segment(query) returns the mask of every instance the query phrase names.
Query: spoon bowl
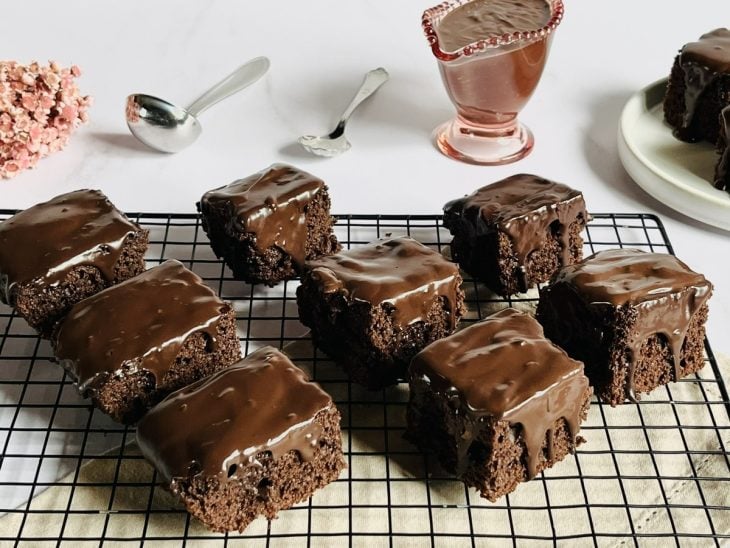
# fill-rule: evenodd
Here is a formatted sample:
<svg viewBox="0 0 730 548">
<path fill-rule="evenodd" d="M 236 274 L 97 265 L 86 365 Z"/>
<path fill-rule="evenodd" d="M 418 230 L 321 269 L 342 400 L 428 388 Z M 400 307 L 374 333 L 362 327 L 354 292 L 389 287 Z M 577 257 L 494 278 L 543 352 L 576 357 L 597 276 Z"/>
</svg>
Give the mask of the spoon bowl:
<svg viewBox="0 0 730 548">
<path fill-rule="evenodd" d="M 242 65 L 232 73 L 208 90 L 185 109 L 160 98 L 145 94 L 135 94 L 128 96 L 126 104 L 126 118 L 129 129 L 135 137 L 148 146 L 162 152 L 173 153 L 181 151 L 193 143 L 203 131 L 197 116 L 218 102 L 234 94 L 257 81 L 266 73 L 270 65 L 267 57 L 257 57 Z"/>
<path fill-rule="evenodd" d="M 143 143 L 162 152 L 175 153 L 184 149 L 195 141 L 201 134 L 202 128 L 197 118 L 187 110 L 162 99 L 147 94 L 133 94 L 128 97 L 126 108 L 128 126 L 133 135 Z"/>
</svg>

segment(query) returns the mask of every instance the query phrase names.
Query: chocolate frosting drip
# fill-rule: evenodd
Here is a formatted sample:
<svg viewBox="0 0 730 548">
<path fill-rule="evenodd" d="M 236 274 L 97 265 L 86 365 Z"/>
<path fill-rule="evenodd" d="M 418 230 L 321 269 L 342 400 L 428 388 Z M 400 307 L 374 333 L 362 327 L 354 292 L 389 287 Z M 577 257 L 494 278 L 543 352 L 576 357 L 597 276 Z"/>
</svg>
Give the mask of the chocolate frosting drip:
<svg viewBox="0 0 730 548">
<path fill-rule="evenodd" d="M 158 383 L 173 364 L 187 336 L 200 331 L 207 335 L 214 349 L 217 343 L 217 326 L 222 314 L 228 307 L 200 278 L 177 261 L 170 260 L 135 277 L 103 291 L 76 304 L 59 327 L 55 337 L 55 354 L 77 383 L 82 392 L 94 388 L 94 382 L 99 376 L 122 375 L 144 370 L 153 374 Z"/>
<path fill-rule="evenodd" d="M 259 465 L 257 454 L 268 451 L 274 459 L 291 451 L 297 451 L 303 460 L 311 460 L 319 444 L 323 428 L 313 420 L 318 413 L 334 405 L 329 395 L 316 384 L 308 381 L 304 372 L 292 364 L 288 357 L 272 347 L 264 347 L 229 367 L 173 393 L 148 413 L 137 426 L 137 440 L 142 453 L 153 463 L 163 478 L 175 488 L 175 480 L 188 478 L 198 475 L 213 476 L 224 482 L 246 474 L 245 467 Z"/>
<path fill-rule="evenodd" d="M 717 189 L 730 191 L 730 105 L 722 111 L 720 119 L 721 125 L 720 151 L 721 157 L 716 169 L 715 180 L 715 185 Z"/>
<path fill-rule="evenodd" d="M 375 307 L 385 303 L 392 307 L 392 316 L 396 324 L 403 326 L 424 320 L 436 299 L 444 297 L 447 305 L 452 330 L 459 318 L 457 295 L 461 281 L 458 268 L 435 251 L 409 237 L 400 237 L 375 242 L 330 256 L 307 262 L 307 267 L 311 272 L 311 276 L 323 289 L 325 293 L 341 292 L 350 300 L 366 302 Z"/>
<path fill-rule="evenodd" d="M 716 77 L 721 74 L 730 74 L 730 30 L 723 28 L 719 28 L 702 36 L 699 41 L 690 43 L 684 46 L 680 53 L 680 64 L 685 74 L 685 110 L 682 130 L 690 127 L 694 119 L 698 100 L 708 87 L 714 82 Z"/>
<path fill-rule="evenodd" d="M 635 402 L 634 371 L 642 345 L 650 336 L 660 334 L 666 339 L 672 352 L 675 380 L 681 377 L 681 351 L 692 317 L 707 301 L 712 291 L 712 285 L 703 275 L 694 272 L 684 263 L 672 255 L 646 252 L 636 249 L 614 249 L 600 252 L 579 263 L 566 267 L 557 275 L 553 285 L 565 285 L 575 291 L 587 305 L 592 306 L 633 307 L 637 315 L 628 343 L 631 352 L 626 392 L 628 398 Z"/>
<path fill-rule="evenodd" d="M 324 186 L 324 181 L 294 167 L 283 164 L 274 164 L 267 169 L 223 187 L 205 193 L 200 201 L 203 207 L 229 208 L 233 224 L 230 231 L 254 233 L 256 237 L 256 247 L 261 251 L 275 245 L 290 255 L 297 266 L 302 267 L 306 258 L 306 243 L 307 237 L 306 208 L 313 198 Z"/>
<path fill-rule="evenodd" d="M 583 364 L 572 359 L 564 352 L 545 338 L 540 324 L 528 315 L 513 309 L 506 309 L 493 315 L 427 347 L 412 360 L 410 372 L 412 378 L 421 377 L 439 394 L 453 402 L 456 408 L 467 415 L 466 430 L 458 440 L 458 472 L 462 474 L 468 464 L 468 449 L 481 432 L 483 416 L 507 421 L 513 426 L 520 425 L 527 452 L 527 469 L 529 479 L 536 475 L 544 439 L 548 436 L 548 451 L 551 451 L 554 424 L 559 418 L 565 420 L 574 439 L 579 431 L 584 394 L 588 386 L 588 379 L 583 373 Z"/>
<path fill-rule="evenodd" d="M 437 32 L 443 51 L 455 51 L 474 42 L 484 39 L 522 32 L 536 31 L 545 26 L 551 18 L 551 8 L 546 0 L 473 0 L 453 10 L 444 17 L 437 27 Z"/>
<path fill-rule="evenodd" d="M 444 207 L 444 211 L 450 222 L 460 222 L 479 236 L 499 231 L 508 236 L 519 262 L 523 274 L 520 278 L 521 290 L 527 292 L 525 266 L 530 254 L 538 249 L 545 239 L 545 234 L 552 229 L 556 231 L 561 248 L 561 265 L 569 264 L 571 256 L 569 224 L 581 214 L 586 221 L 588 217 L 582 193 L 567 186 L 531 174 L 518 174 L 479 189 L 470 195 L 447 203 Z"/>
<path fill-rule="evenodd" d="M 41 286 L 49 286 L 62 281 L 75 266 L 89 265 L 96 267 L 109 283 L 114 279 L 114 266 L 119 258 L 126 238 L 140 229 L 113 206 L 104 194 L 97 190 L 80 190 L 58 196 L 47 202 L 36 205 L 21 212 L 0 224 L 0 300 L 10 305 L 15 285 L 32 282 Z"/>
</svg>

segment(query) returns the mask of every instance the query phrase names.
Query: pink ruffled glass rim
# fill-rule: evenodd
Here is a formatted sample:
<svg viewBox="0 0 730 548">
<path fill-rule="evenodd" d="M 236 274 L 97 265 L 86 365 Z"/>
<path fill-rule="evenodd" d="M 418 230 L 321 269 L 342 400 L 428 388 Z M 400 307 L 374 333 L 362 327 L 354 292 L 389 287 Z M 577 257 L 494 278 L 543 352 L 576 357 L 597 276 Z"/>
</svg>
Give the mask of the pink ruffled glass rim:
<svg viewBox="0 0 730 548">
<path fill-rule="evenodd" d="M 458 7 L 473 0 L 448 0 L 423 12 L 422 25 L 426 37 L 435 56 L 442 61 L 451 61 L 483 51 L 520 42 L 529 42 L 545 38 L 555 30 L 562 20 L 564 13 L 564 5 L 562 0 L 548 0 L 551 8 L 551 17 L 547 24 L 541 28 L 536 30 L 510 33 L 499 36 L 495 36 L 476 41 L 452 52 L 446 52 L 441 49 L 438 37 L 435 29 L 444 16 Z"/>
</svg>

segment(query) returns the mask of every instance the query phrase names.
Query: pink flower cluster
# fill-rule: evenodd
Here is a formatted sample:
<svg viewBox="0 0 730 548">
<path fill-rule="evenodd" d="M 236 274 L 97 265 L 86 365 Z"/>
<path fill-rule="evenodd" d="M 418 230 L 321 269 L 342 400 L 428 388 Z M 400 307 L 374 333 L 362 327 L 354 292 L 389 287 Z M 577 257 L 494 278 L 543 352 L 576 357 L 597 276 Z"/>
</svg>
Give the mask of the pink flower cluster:
<svg viewBox="0 0 730 548">
<path fill-rule="evenodd" d="M 64 147 L 75 128 L 88 120 L 87 110 L 91 103 L 91 97 L 80 95 L 74 79 L 80 75 L 79 67 L 62 68 L 52 60 L 47 67 L 34 62 L 27 66 L 11 61 L 0 61 L 0 179 L 12 177 L 21 171 L 33 167 L 41 158 Z"/>
</svg>

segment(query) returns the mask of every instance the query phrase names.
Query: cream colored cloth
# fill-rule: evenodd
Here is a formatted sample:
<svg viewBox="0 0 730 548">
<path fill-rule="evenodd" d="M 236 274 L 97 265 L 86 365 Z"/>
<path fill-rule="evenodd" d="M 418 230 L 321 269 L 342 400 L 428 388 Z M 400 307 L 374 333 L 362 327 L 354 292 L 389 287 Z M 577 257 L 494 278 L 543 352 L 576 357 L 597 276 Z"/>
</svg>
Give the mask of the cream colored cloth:
<svg viewBox="0 0 730 548">
<path fill-rule="evenodd" d="M 306 532 L 312 531 L 311 547 L 348 546 L 350 522 L 354 533 L 353 546 L 389 546 L 388 532 L 392 529 L 394 546 L 429 546 L 431 529 L 437 534 L 435 546 L 472 546 L 470 533 L 495 535 L 500 538 L 475 538 L 475 546 L 513 546 L 511 536 L 552 538 L 553 529 L 561 547 L 592 546 L 591 529 L 595 530 L 600 547 L 633 546 L 631 526 L 639 536 L 677 531 L 690 535 L 711 534 L 730 535 L 730 511 L 662 507 L 665 496 L 671 505 L 703 505 L 730 507 L 728 457 L 718 453 L 730 448 L 730 425 L 724 405 L 674 405 L 650 403 L 669 399 L 666 389 L 659 388 L 640 406 L 629 405 L 614 409 L 593 404 L 582 434 L 587 439 L 576 458 L 570 457 L 544 473 L 547 480 L 527 482 L 506 498 L 492 504 L 439 470 L 433 462 L 424 458 L 401 438 L 407 392 L 402 386 L 386 390 L 387 401 L 394 403 L 384 408 L 382 394 L 352 388 L 352 406 L 342 402 L 344 448 L 350 453 L 349 466 L 339 480 L 316 493 L 310 502 L 281 513 L 271 524 L 271 546 L 307 546 Z M 2 536 L 20 535 L 20 546 L 56 546 L 57 537 L 68 539 L 61 546 L 98 546 L 103 534 L 105 547 L 139 545 L 139 538 L 154 539 L 144 546 L 180 546 L 179 538 L 187 534 L 187 546 L 224 546 L 224 536 L 210 533 L 199 523 L 180 511 L 181 507 L 160 485 L 150 489 L 153 470 L 139 455 L 137 445 L 129 444 L 112 452 L 126 458 L 91 460 L 80 468 L 77 479 L 73 473 L 34 498 L 21 532 L 23 513 L 10 513 L 0 519 Z M 680 401 L 722 400 L 716 384 L 684 382 L 671 385 L 672 400 Z M 266 546 L 267 521 L 258 518 L 242 535 L 230 535 L 227 546 Z M 298 342 L 285 348 L 290 355 L 304 359 L 313 355 L 308 342 Z M 348 398 L 346 382 L 323 383 L 340 403 Z M 339 373 L 328 361 L 317 362 L 318 377 L 336 378 Z M 652 537 L 637 540 L 641 547 L 673 545 L 671 539 Z M 706 546 L 713 544 L 706 537 L 682 538 L 682 546 Z M 551 541 L 520 538 L 517 546 L 551 546 Z M 686 446 L 696 453 L 691 456 L 671 453 Z M 631 505 L 646 505 L 628 512 L 622 506 L 624 498 Z M 703 378 L 714 378 L 709 366 L 700 373 Z M 726 380 L 730 377 L 727 358 L 722 365 Z M 682 424 L 699 428 L 676 429 L 678 416 Z M 379 454 L 387 450 L 393 454 L 389 460 Z"/>
</svg>

